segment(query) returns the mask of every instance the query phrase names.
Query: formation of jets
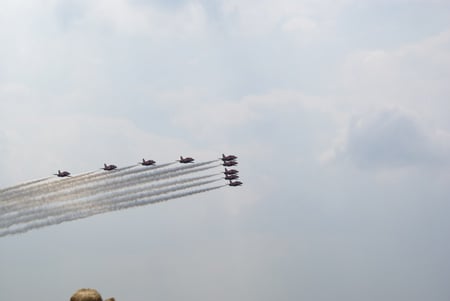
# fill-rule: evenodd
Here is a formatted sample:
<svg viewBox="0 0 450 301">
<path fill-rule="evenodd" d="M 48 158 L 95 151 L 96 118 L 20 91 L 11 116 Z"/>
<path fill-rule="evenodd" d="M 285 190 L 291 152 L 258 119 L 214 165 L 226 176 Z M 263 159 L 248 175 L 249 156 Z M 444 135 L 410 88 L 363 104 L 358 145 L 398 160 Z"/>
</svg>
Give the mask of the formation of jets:
<svg viewBox="0 0 450 301">
<path fill-rule="evenodd" d="M 224 179 L 229 181 L 229 186 L 239 186 L 243 184 L 242 182 L 238 181 L 232 181 L 239 178 L 238 173 L 238 171 L 234 169 L 229 169 L 225 168 L 224 175 L 225 175 Z M 228 155 L 222 154 L 222 158 L 219 158 L 223 161 L 222 165 L 226 167 L 233 166 L 237 165 L 238 164 L 236 160 L 237 156 L 232 155 Z"/>
<path fill-rule="evenodd" d="M 225 180 L 229 181 L 229 186 L 239 186 L 244 183 L 235 180 L 239 178 L 238 171 L 234 169 L 229 169 L 225 168 L 224 175 Z M 234 166 L 238 164 L 236 160 L 238 156 L 230 155 L 227 156 L 223 153 L 220 159 L 223 161 L 222 165 L 226 167 Z M 142 162 L 137 162 L 143 166 L 151 166 L 157 163 L 153 160 L 145 160 L 143 157 Z M 181 163 L 193 163 L 194 159 L 190 157 L 186 157 L 180 156 L 180 160 L 176 160 Z M 116 170 L 117 166 L 112 164 L 108 165 L 109 164 L 104 163 L 104 167 L 101 168 L 106 171 Z M 59 177 L 70 177 L 70 172 L 66 171 L 62 171 L 58 170 L 58 174 L 53 174 Z"/>
</svg>

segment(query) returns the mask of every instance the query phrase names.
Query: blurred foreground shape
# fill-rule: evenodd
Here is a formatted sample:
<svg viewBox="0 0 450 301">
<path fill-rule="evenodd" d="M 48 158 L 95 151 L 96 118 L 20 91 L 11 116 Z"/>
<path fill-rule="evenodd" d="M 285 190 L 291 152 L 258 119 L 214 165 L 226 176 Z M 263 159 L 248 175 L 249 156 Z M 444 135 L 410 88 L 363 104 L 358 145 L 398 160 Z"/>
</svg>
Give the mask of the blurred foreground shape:
<svg viewBox="0 0 450 301">
<path fill-rule="evenodd" d="M 82 288 L 75 292 L 70 299 L 70 301 L 115 301 L 115 299 L 113 298 L 109 298 L 105 300 L 103 300 L 101 296 L 98 292 L 97 290 L 88 288 Z"/>
</svg>

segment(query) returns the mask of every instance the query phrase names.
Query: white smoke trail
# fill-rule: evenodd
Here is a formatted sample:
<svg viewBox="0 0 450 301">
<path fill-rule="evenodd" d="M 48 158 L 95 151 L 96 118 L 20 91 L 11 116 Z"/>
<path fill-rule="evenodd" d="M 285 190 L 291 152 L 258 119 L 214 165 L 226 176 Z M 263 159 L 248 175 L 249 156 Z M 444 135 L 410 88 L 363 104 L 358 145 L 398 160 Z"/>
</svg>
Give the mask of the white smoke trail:
<svg viewBox="0 0 450 301">
<path fill-rule="evenodd" d="M 76 196 L 71 197 L 70 194 L 66 201 L 29 208 L 20 211 L 16 211 L 9 214 L 5 214 L 0 221 L 0 228 L 10 227 L 10 226 L 21 223 L 30 222 L 37 219 L 45 218 L 51 216 L 61 215 L 74 210 L 80 210 L 92 204 L 96 206 L 106 203 L 117 201 L 120 201 L 119 197 L 127 196 L 127 198 L 131 198 L 143 191 L 147 192 L 154 191 L 155 189 L 179 185 L 182 184 L 197 181 L 215 176 L 215 174 L 175 180 L 154 185 L 147 185 L 150 183 L 141 183 L 141 185 L 128 186 L 124 185 L 112 191 L 105 192 L 85 198 Z M 167 189 L 168 193 L 174 189 L 186 189 L 186 187 L 177 187 Z M 199 185 L 207 184 L 209 181 L 200 183 Z M 158 193 L 166 193 L 166 191 L 158 191 Z"/>
<path fill-rule="evenodd" d="M 28 199 L 24 199 L 20 202 L 15 202 L 1 208 L 0 209 L 0 216 L 4 220 L 6 215 L 9 215 L 14 212 L 21 215 L 26 208 L 35 208 L 47 205 L 53 202 L 62 202 L 100 193 L 111 192 L 120 189 L 125 186 L 134 186 L 144 182 L 146 183 L 193 173 L 215 168 L 217 166 L 209 166 L 197 168 L 194 166 L 189 169 L 182 167 L 180 171 L 180 167 L 156 172 L 150 170 L 143 174 L 136 174 L 127 175 L 122 178 L 115 177 L 111 179 L 98 180 L 85 185 L 81 185 L 60 191 L 59 190 L 55 193 L 43 194 Z"/>
<path fill-rule="evenodd" d="M 61 190 L 74 185 L 81 183 L 86 183 L 90 182 L 94 180 L 99 180 L 103 178 L 110 177 L 110 178 L 136 172 L 130 169 L 139 166 L 136 164 L 110 171 L 100 171 L 102 170 L 93 171 L 70 177 L 61 179 L 53 178 L 50 183 L 44 183 L 41 185 L 37 185 L 30 189 L 19 189 L 19 191 L 12 191 L 9 193 L 4 195 L 0 193 L 0 197 L 4 203 L 11 200 L 15 198 L 19 199 L 30 194 L 36 194 L 48 192 L 57 190 L 57 189 Z M 157 169 L 171 165 L 177 162 L 173 162 L 155 166 L 148 167 L 152 169 Z"/>
<path fill-rule="evenodd" d="M 52 179 L 52 177 L 48 177 L 46 178 L 40 179 L 27 182 L 10 187 L 2 189 L 0 189 L 0 195 L 6 195 L 11 191 L 20 189 L 24 187 L 39 183 L 47 180 Z"/>
<path fill-rule="evenodd" d="M 113 207 L 105 208 L 109 211 L 112 211 L 121 210 L 129 208 L 138 206 L 142 206 L 158 202 L 160 202 L 172 199 L 191 195 L 203 192 L 211 191 L 212 190 L 227 186 L 226 184 L 224 185 L 220 185 L 212 187 L 200 189 L 195 191 L 183 192 L 167 196 L 157 197 L 159 198 L 154 198 L 151 196 L 146 197 L 142 199 L 138 199 L 130 202 L 115 204 L 115 206 Z"/>
<path fill-rule="evenodd" d="M 205 185 L 222 180 L 220 179 L 213 179 L 215 180 L 200 181 L 202 182 L 197 181 L 190 184 L 180 185 L 173 185 L 166 188 L 159 189 L 155 190 L 138 190 L 131 193 L 124 191 L 120 194 L 109 199 L 98 200 L 90 202 L 86 202 L 85 206 L 79 208 L 86 209 L 89 211 L 96 208 L 109 207 L 115 207 L 122 203 L 125 203 L 139 199 L 144 198 L 157 196 L 162 194 L 166 194 L 181 190 L 185 190 L 191 188 Z"/>
<path fill-rule="evenodd" d="M 21 198 L 27 195 L 31 194 L 42 193 L 42 190 L 46 190 L 51 191 L 57 189 L 64 189 L 65 187 L 77 184 L 79 182 L 86 182 L 93 179 L 106 177 L 116 172 L 120 172 L 131 168 L 138 165 L 134 165 L 111 171 L 108 173 L 100 171 L 93 171 L 70 177 L 61 179 L 51 178 L 52 181 L 48 183 L 43 183 L 40 185 L 36 185 L 27 189 L 23 189 L 27 187 L 21 187 L 17 190 L 10 191 L 8 194 L 4 194 L 0 193 L 0 196 L 3 202 L 9 201 L 15 198 Z"/>
<path fill-rule="evenodd" d="M 135 167 L 135 165 L 123 168 L 117 172 L 113 171 L 107 172 L 100 174 L 95 174 L 87 177 L 83 174 L 80 179 L 75 177 L 70 179 L 64 179 L 60 181 L 53 182 L 47 185 L 41 185 L 29 190 L 24 190 L 8 199 L 4 200 L 0 206 L 0 216 L 6 212 L 16 209 L 19 210 L 25 206 L 33 206 L 33 204 L 28 204 L 26 203 L 34 200 L 29 198 L 30 195 L 37 195 L 41 198 L 45 198 L 46 194 L 64 194 L 66 193 L 64 189 L 70 188 L 77 189 L 73 187 L 77 184 L 79 185 L 88 185 L 95 186 L 95 183 L 103 179 L 112 180 L 116 178 L 120 178 L 126 175 L 133 174 L 149 173 L 149 176 L 167 174 L 175 171 L 186 170 L 210 164 L 218 160 L 213 160 L 213 161 L 191 164 L 186 166 L 164 169 L 161 171 L 153 171 L 155 170 L 175 163 L 170 163 L 161 165 L 148 167 L 143 169 L 122 171 L 123 170 Z M 0 198 L 3 198 L 2 194 Z"/>
<path fill-rule="evenodd" d="M 161 171 L 157 173 L 137 174 L 128 175 L 122 178 L 116 178 L 111 181 L 110 179 L 106 179 L 101 183 L 90 183 L 89 186 L 84 186 L 69 190 L 70 191 L 63 191 L 64 194 L 69 194 L 74 195 L 78 198 L 99 193 L 111 192 L 122 189 L 122 187 L 130 187 L 138 185 L 142 183 L 148 183 L 181 176 L 211 169 L 217 166 L 208 166 L 206 167 L 188 169 L 184 168 L 184 170 Z M 46 204 L 56 199 L 52 194 L 46 200 Z"/>
<path fill-rule="evenodd" d="M 35 192 L 29 186 L 33 186 L 35 190 L 42 186 L 49 184 L 49 183 L 42 183 L 38 185 L 33 185 L 42 182 L 47 181 L 54 184 L 58 183 L 60 179 L 53 177 L 49 177 L 33 181 L 7 188 L 0 190 L 0 199 L 4 202 L 9 200 L 15 196 L 20 196 L 30 192 Z M 91 175 L 99 171 L 91 171 L 87 172 L 67 178 L 67 180 L 73 181 L 76 179 L 82 179 L 86 177 L 93 176 Z M 2 204 L 0 202 L 0 207 Z"/>
<path fill-rule="evenodd" d="M 225 184 L 218 186 L 194 190 L 186 192 L 182 192 L 165 196 L 155 197 L 149 196 L 145 197 L 140 200 L 136 200 L 124 203 L 119 203 L 114 206 L 97 208 L 91 211 L 75 212 L 65 215 L 52 218 L 44 219 L 22 225 L 19 227 L 0 230 L 0 237 L 21 233 L 40 228 L 65 222 L 79 219 L 107 212 L 121 210 L 133 207 L 146 205 L 159 202 L 166 201 L 173 199 L 209 191 L 226 186 Z"/>
<path fill-rule="evenodd" d="M 89 183 L 95 180 L 106 178 L 113 179 L 111 178 L 120 177 L 130 174 L 146 172 L 151 172 L 177 163 L 175 162 L 161 164 L 149 166 L 142 166 L 142 168 L 131 170 L 127 170 L 140 165 L 133 165 L 118 169 L 110 171 L 106 171 L 89 178 L 82 179 L 82 183 Z M 204 162 L 191 164 L 164 170 L 163 173 L 167 172 L 171 172 L 175 170 L 179 170 L 192 168 L 202 166 L 213 163 L 219 160 L 212 160 L 210 161 Z M 71 186 L 78 183 L 67 182 L 67 186 Z M 61 190 L 67 187 L 62 186 Z"/>
<path fill-rule="evenodd" d="M 62 220 L 75 214 L 89 216 L 93 214 L 100 214 L 94 212 L 117 210 L 112 208 L 126 208 L 130 202 L 135 202 L 140 199 L 154 199 L 159 195 L 181 195 L 173 192 L 211 183 L 221 179 L 199 182 L 199 180 L 214 176 L 215 174 L 192 178 L 180 179 L 173 181 L 164 182 L 155 185 L 150 183 L 214 168 L 219 166 L 212 166 L 200 167 L 219 161 L 214 160 L 206 162 L 190 164 L 172 168 L 155 171 L 155 167 L 145 167 L 141 170 L 131 169 L 137 165 L 125 167 L 114 172 L 91 172 L 61 181 L 53 181 L 46 183 L 44 178 L 1 190 L 0 199 L 5 195 L 9 197 L 7 202 L 2 201 L 0 205 L 0 233 L 10 234 L 24 232 L 19 229 L 30 229 L 48 220 Z M 160 168 L 175 163 L 170 163 L 156 166 Z M 36 193 L 37 197 L 30 197 L 30 193 Z M 185 186 L 179 184 L 194 182 Z"/>
<path fill-rule="evenodd" d="M 62 190 L 77 184 L 84 184 L 105 178 L 111 179 L 116 177 L 120 177 L 132 173 L 137 173 L 151 171 L 177 163 L 173 162 L 173 163 L 151 166 L 136 170 L 128 170 L 138 165 L 129 166 L 119 169 L 110 171 L 96 172 L 94 174 L 88 175 L 84 174 L 79 176 L 69 178 L 59 179 L 60 181 L 55 180 L 50 183 L 36 186 L 30 190 L 29 189 L 17 192 L 8 198 L 2 195 L 0 197 L 4 201 L 9 201 L 15 198 L 16 200 L 21 202 L 23 197 L 32 194 L 39 194 L 55 192 L 57 190 Z M 192 168 L 210 164 L 218 160 L 211 161 L 186 165 L 165 170 L 165 171 L 170 172 L 174 170 L 179 170 Z"/>
</svg>

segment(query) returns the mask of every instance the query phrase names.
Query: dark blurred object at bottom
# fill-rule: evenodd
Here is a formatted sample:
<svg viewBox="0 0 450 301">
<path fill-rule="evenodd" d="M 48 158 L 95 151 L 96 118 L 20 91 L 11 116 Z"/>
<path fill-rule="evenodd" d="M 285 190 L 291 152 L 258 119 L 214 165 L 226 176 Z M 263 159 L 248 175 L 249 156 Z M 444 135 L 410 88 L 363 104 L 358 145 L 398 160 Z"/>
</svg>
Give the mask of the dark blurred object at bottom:
<svg viewBox="0 0 450 301">
<path fill-rule="evenodd" d="M 103 300 L 101 296 L 98 292 L 97 290 L 93 289 L 86 288 L 82 288 L 75 292 L 70 299 L 70 301 L 115 301 L 115 299 L 114 298 L 110 298 Z"/>
</svg>

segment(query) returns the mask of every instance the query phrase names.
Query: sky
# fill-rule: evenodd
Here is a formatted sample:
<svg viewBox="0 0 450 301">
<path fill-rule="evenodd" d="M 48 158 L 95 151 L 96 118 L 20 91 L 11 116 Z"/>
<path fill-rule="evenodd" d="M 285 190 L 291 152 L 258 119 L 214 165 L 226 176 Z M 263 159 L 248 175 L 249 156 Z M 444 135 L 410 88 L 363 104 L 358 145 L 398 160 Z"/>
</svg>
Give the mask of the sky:
<svg viewBox="0 0 450 301">
<path fill-rule="evenodd" d="M 170 163 L 183 154 L 205 162 L 223 154 L 237 154 L 243 187 L 229 187 L 158 204 L 99 215 L 0 239 L 0 300 L 68 300 L 78 288 L 91 287 L 116 300 L 358 300 L 450 300 L 450 268 L 450 118 L 450 2 L 442 0 L 209 0 L 97 0 L 9 0 L 0 2 L 0 188 L 51 175 L 60 169 L 76 174 L 100 168 L 105 162 L 124 167 L 144 158 Z"/>
</svg>

